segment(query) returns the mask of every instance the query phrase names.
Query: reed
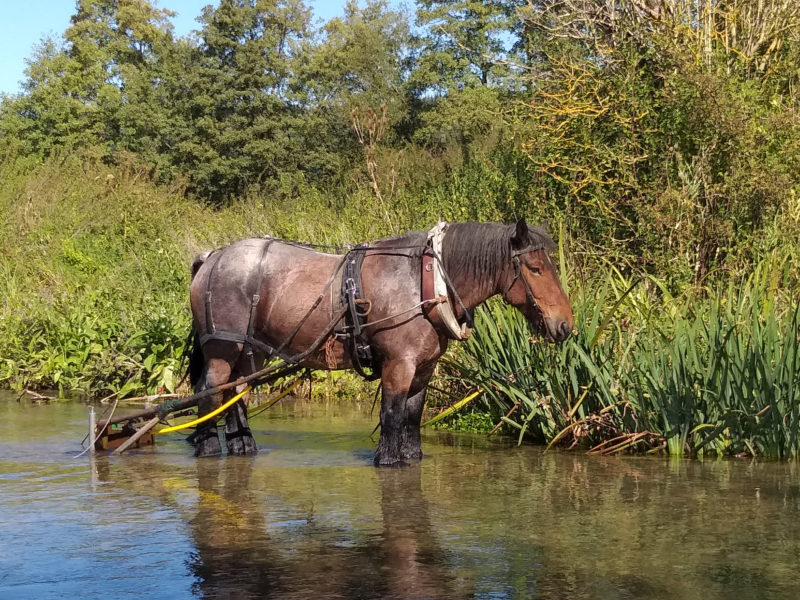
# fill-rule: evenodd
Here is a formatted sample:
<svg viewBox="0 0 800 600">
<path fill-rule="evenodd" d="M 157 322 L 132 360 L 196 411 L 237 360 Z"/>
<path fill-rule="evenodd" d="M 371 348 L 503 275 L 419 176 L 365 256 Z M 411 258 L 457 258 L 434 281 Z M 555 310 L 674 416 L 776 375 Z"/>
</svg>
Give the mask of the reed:
<svg viewBox="0 0 800 600">
<path fill-rule="evenodd" d="M 635 281 L 614 270 L 604 282 L 590 281 L 572 293 L 579 334 L 558 347 L 533 339 L 524 319 L 514 310 L 498 303 L 480 309 L 475 335 L 445 362 L 450 373 L 469 385 L 484 388 L 484 409 L 502 415 L 502 421 L 517 438 L 581 446 L 598 454 L 636 450 L 662 451 L 675 455 L 753 455 L 780 458 L 798 457 L 800 427 L 799 366 L 800 308 L 788 289 L 794 284 L 786 261 L 772 257 L 759 264 L 752 274 L 723 288 L 672 297 L 658 280 L 649 277 Z"/>
</svg>

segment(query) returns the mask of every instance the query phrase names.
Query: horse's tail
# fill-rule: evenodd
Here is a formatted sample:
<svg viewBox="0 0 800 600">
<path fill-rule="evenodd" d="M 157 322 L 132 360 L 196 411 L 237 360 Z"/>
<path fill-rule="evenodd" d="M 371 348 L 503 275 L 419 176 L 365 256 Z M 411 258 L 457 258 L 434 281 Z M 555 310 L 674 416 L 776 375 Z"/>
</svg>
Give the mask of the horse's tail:
<svg viewBox="0 0 800 600">
<path fill-rule="evenodd" d="M 188 375 L 192 388 L 196 388 L 196 386 L 202 376 L 205 365 L 205 361 L 196 328 L 194 322 L 191 329 L 185 344 L 184 355 L 184 360 L 188 357 L 188 367 L 183 379 Z M 193 280 L 199 270 L 207 259 L 211 254 L 211 252 L 206 252 L 196 255 L 191 266 L 191 279 Z"/>
<path fill-rule="evenodd" d="M 191 279 L 193 280 L 199 270 L 208 258 L 212 253 L 211 250 L 200 254 L 196 255 L 192 263 L 191 270 Z"/>
<path fill-rule="evenodd" d="M 193 327 L 190 333 L 190 341 L 186 344 L 191 343 L 191 349 L 189 357 L 188 368 L 189 381 L 193 389 L 196 389 L 196 386 L 202 376 L 205 365 L 205 360 L 199 340 Z"/>
</svg>

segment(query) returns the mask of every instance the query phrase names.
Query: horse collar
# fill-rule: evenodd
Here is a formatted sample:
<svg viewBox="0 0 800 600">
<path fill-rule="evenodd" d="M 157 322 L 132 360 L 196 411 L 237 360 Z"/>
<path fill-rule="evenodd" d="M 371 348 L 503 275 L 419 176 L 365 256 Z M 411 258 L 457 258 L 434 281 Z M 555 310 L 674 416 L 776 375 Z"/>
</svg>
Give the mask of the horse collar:
<svg viewBox="0 0 800 600">
<path fill-rule="evenodd" d="M 434 305 L 425 312 L 432 322 L 442 324 L 454 339 L 463 340 L 470 337 L 473 323 L 470 311 L 466 308 L 445 271 L 442 259 L 442 250 L 444 237 L 448 226 L 447 222 L 440 222 L 428 231 L 426 247 L 422 260 L 422 284 L 423 300 L 435 300 Z M 464 311 L 465 323 L 459 323 L 450 297 L 451 293 Z"/>
</svg>

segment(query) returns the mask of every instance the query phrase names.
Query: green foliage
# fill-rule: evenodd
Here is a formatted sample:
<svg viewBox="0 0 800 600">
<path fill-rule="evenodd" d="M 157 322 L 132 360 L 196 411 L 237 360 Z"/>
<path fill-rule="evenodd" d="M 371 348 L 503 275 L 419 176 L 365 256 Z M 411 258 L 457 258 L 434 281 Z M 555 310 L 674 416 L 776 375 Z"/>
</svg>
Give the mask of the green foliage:
<svg viewBox="0 0 800 600">
<path fill-rule="evenodd" d="M 412 84 L 418 91 L 426 90 L 441 94 L 466 87 L 489 86 L 503 87 L 510 72 L 506 59 L 513 44 L 510 40 L 515 22 L 515 10 L 524 3 L 517 1 L 433 0 L 418 0 L 417 24 L 425 29 L 417 41 L 419 48 L 416 67 L 411 78 Z"/>
<path fill-rule="evenodd" d="M 495 426 L 497 418 L 489 412 L 481 411 L 462 411 L 456 413 L 439 424 L 435 425 L 437 429 L 443 429 L 465 433 L 482 434 L 488 434 Z"/>
<path fill-rule="evenodd" d="M 23 94 L 0 99 L 0 384 L 129 393 L 174 386 L 189 320 L 185 293 L 192 254 L 248 235 L 267 235 L 341 245 L 429 227 L 434 221 L 550 220 L 558 225 L 563 280 L 571 286 L 580 334 L 560 347 L 533 342 L 520 317 L 496 303 L 482 311 L 476 336 L 449 356 L 451 374 L 484 388 L 484 413 L 454 418 L 461 429 L 480 428 L 504 415 L 506 427 L 521 439 L 571 441 L 603 452 L 664 446 L 670 452 L 797 456 L 797 265 L 791 257 L 800 252 L 800 133 L 796 32 L 800 19 L 792 3 L 706 3 L 639 2 L 419 0 L 413 34 L 408 15 L 379 0 L 347 4 L 343 16 L 313 29 L 310 10 L 302 0 L 224 0 L 204 8 L 196 38 L 174 39 L 169 13 L 144 0 L 80 0 L 64 38 L 43 41 L 29 62 Z"/>
<path fill-rule="evenodd" d="M 783 458 L 800 456 L 800 418 L 798 408 L 800 317 L 797 301 L 788 290 L 797 288 L 787 262 L 774 259 L 763 261 L 749 278 L 709 295 L 671 297 L 657 280 L 632 282 L 618 273 L 608 282 L 593 281 L 573 296 L 579 335 L 557 347 L 534 340 L 522 315 L 500 303 L 481 309 L 475 335 L 446 363 L 460 382 L 485 389 L 485 400 L 494 412 L 511 413 L 502 419 L 521 440 L 526 437 L 543 442 L 569 441 L 602 452 L 622 451 L 631 447 L 663 449 L 670 454 L 747 454 Z"/>
<path fill-rule="evenodd" d="M 50 161 L 27 175 L 20 175 L 18 165 L 3 163 L 2 174 L 7 184 L 0 195 L 0 210 L 5 226 L 0 237 L 0 297 L 0 384 L 21 387 L 51 387 L 101 394 L 118 391 L 126 393 L 174 389 L 180 374 L 179 364 L 189 324 L 185 295 L 188 278 L 186 263 L 199 247 L 207 247 L 213 237 L 203 230 L 210 220 L 204 210 L 174 195 L 169 202 L 131 165 L 129 170 L 104 168 L 93 160 L 73 157 Z"/>
<path fill-rule="evenodd" d="M 677 283 L 700 282 L 727 261 L 750 261 L 763 224 L 772 219 L 800 184 L 796 163 L 798 95 L 772 76 L 772 71 L 752 66 L 780 63 L 784 56 L 777 48 L 797 45 L 789 39 L 766 43 L 785 30 L 778 23 L 800 24 L 795 10 L 777 2 L 760 18 L 721 2 L 673 6 L 657 0 L 647 10 L 633 3 L 619 12 L 609 3 L 582 3 L 568 0 L 529 6 L 525 15 L 527 43 L 539 45 L 540 59 L 532 79 L 530 109 L 516 114 L 516 125 L 528 133 L 522 148 L 543 178 L 541 185 L 554 210 L 565 214 L 570 231 L 579 232 L 585 247 L 600 247 L 651 273 L 666 273 Z M 671 19 L 659 19 L 660 11 L 670 11 Z"/>
</svg>

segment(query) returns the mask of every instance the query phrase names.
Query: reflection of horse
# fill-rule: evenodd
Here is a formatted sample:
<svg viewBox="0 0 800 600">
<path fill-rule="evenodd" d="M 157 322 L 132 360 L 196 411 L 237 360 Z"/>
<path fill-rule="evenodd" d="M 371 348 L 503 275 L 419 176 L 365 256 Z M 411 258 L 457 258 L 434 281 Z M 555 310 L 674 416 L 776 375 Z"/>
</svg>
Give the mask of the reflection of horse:
<svg viewBox="0 0 800 600">
<path fill-rule="evenodd" d="M 380 596 L 383 598 L 466 598 L 475 596 L 460 588 L 466 587 L 463 581 L 458 585 L 447 563 L 447 558 L 434 532 L 426 500 L 421 486 L 421 466 L 415 468 L 401 469 L 383 469 L 378 471 L 381 490 L 381 501 L 383 529 L 377 554 L 383 557 L 382 572 L 386 574 L 384 584 L 386 588 Z"/>
<path fill-rule="evenodd" d="M 192 361 L 192 382 L 200 392 L 254 372 L 263 362 L 275 356 L 302 357 L 299 364 L 318 369 L 359 368 L 366 361 L 382 379 L 381 432 L 374 463 L 382 466 L 418 460 L 422 457 L 419 428 L 427 384 L 450 339 L 459 339 L 465 322 L 471 323 L 471 310 L 496 293 L 521 311 L 539 333 L 554 341 L 563 341 L 573 329 L 573 315 L 548 254 L 554 243 L 544 231 L 520 221 L 513 225 L 467 223 L 450 225 L 443 234 L 440 250 L 424 232 L 415 232 L 361 246 L 343 256 L 320 253 L 308 247 L 271 238 L 243 240 L 195 260 L 191 297 L 196 337 Z M 237 404 L 226 414 L 226 441 L 231 455 L 256 452 L 242 404 Z M 196 456 L 211 455 L 221 452 L 215 424 L 211 422 L 196 434 Z M 204 415 L 222 403 L 223 392 L 200 401 L 199 412 Z M 441 278 L 432 297 L 426 291 L 427 272 L 432 271 Z"/>
<path fill-rule="evenodd" d="M 332 480 L 325 482 L 348 501 L 366 484 L 368 497 L 380 498 L 380 514 L 373 515 L 368 501 L 353 521 L 343 521 L 340 513 L 333 522 L 332 515 L 299 508 L 309 502 L 307 480 L 300 485 L 306 492 L 286 488 L 280 479 L 270 479 L 270 509 L 266 509 L 259 485 L 260 473 L 254 470 L 255 462 L 238 458 L 230 461 L 201 461 L 197 463 L 198 502 L 196 512 L 188 522 L 195 550 L 188 564 L 196 580 L 194 593 L 205 598 L 380 598 L 391 600 L 414 598 L 441 598 L 456 599 L 472 597 L 470 581 L 456 580 L 430 520 L 427 502 L 423 494 L 420 468 L 378 470 L 376 481 L 362 469 L 355 488 L 337 488 Z M 292 521 L 269 521 L 271 512 Z M 295 473 L 285 481 L 298 482 Z M 288 496 L 288 505 L 280 499 Z"/>
</svg>

